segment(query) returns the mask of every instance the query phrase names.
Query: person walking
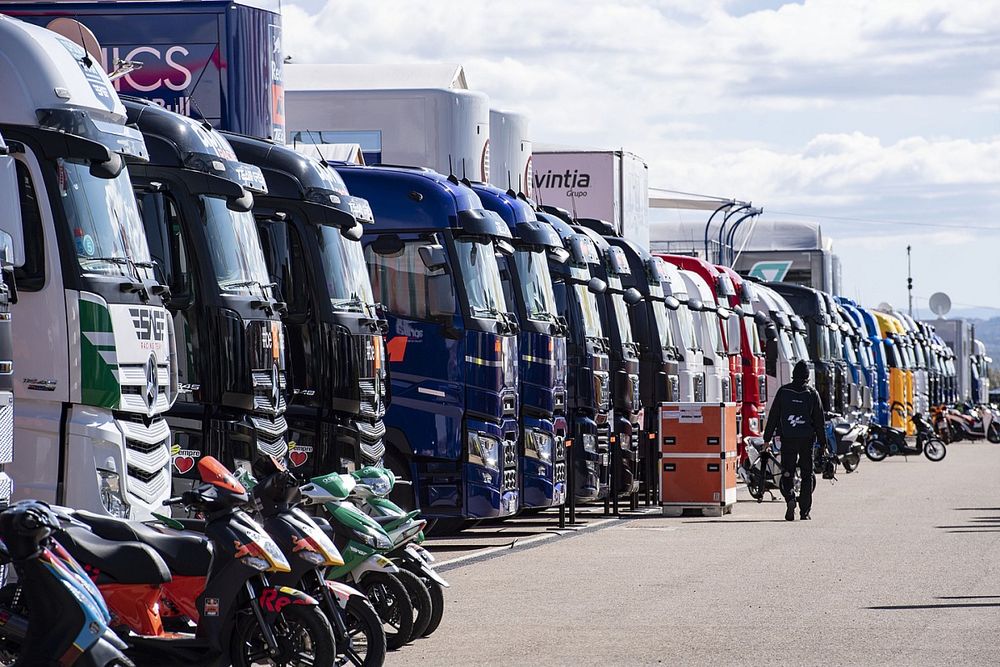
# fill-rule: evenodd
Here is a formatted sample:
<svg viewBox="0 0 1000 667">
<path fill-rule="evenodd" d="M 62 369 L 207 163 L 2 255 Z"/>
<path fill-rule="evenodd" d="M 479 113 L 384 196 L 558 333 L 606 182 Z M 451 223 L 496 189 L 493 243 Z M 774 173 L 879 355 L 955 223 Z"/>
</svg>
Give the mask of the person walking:
<svg viewBox="0 0 1000 667">
<path fill-rule="evenodd" d="M 785 519 L 792 522 L 795 518 L 796 497 L 794 487 L 795 472 L 798 467 L 801 481 L 798 502 L 801 520 L 809 520 L 812 502 L 813 482 L 813 448 L 815 442 L 825 443 L 826 435 L 824 410 L 817 390 L 808 384 L 809 370 L 805 361 L 799 360 L 793 369 L 792 382 L 784 385 L 776 392 L 765 426 L 763 438 L 769 447 L 776 432 L 780 439 L 782 477 L 780 483 L 780 490 L 786 502 Z"/>
</svg>

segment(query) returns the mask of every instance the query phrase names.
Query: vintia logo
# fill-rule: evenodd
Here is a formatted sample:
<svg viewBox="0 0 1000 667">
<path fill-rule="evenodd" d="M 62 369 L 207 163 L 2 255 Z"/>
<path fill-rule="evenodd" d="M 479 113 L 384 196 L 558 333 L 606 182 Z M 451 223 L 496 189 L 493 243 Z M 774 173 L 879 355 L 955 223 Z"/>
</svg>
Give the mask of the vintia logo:
<svg viewBox="0 0 1000 667">
<path fill-rule="evenodd" d="M 550 171 L 542 172 L 535 172 L 533 176 L 535 188 L 549 189 L 556 188 L 568 188 L 573 189 L 590 187 L 591 181 L 591 175 L 585 172 L 581 173 L 577 170 L 572 170 L 566 169 L 564 173 Z"/>
</svg>

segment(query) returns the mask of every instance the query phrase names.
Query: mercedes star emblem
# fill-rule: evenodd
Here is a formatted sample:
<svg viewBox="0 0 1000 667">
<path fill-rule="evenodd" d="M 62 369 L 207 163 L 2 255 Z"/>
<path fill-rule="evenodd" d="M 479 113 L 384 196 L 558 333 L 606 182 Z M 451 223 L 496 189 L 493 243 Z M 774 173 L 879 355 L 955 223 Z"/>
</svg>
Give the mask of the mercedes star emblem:
<svg viewBox="0 0 1000 667">
<path fill-rule="evenodd" d="M 154 355 L 150 355 L 145 366 L 145 392 L 144 396 L 147 407 L 150 411 L 155 407 L 158 393 L 158 369 Z"/>
</svg>

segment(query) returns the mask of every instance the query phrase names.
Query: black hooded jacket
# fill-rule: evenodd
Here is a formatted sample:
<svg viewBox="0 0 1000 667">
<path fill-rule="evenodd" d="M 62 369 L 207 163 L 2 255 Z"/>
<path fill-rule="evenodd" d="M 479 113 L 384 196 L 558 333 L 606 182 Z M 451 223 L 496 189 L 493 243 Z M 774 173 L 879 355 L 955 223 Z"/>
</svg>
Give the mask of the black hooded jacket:
<svg viewBox="0 0 1000 667">
<path fill-rule="evenodd" d="M 814 438 L 821 443 L 826 443 L 825 419 L 821 399 L 817 391 L 808 384 L 808 365 L 803 361 L 798 361 L 793 370 L 793 381 L 781 387 L 776 393 L 766 421 L 763 438 L 766 442 L 770 442 L 775 433 L 783 439 L 810 440 Z"/>
</svg>

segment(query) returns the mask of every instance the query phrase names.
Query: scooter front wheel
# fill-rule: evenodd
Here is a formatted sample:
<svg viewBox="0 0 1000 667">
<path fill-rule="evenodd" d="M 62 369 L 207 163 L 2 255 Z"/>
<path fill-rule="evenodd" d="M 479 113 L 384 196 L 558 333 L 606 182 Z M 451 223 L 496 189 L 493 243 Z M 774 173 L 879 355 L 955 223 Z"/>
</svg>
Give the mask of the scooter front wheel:
<svg viewBox="0 0 1000 667">
<path fill-rule="evenodd" d="M 339 652 L 336 665 L 355 665 L 359 667 L 380 667 L 384 664 L 386 653 L 386 636 L 382 622 L 372 605 L 364 596 L 351 595 L 345 607 L 345 622 L 350 644 L 349 650 L 338 646 Z"/>
<path fill-rule="evenodd" d="M 431 605 L 431 611 L 428 624 L 421 635 L 424 637 L 430 636 L 439 626 L 442 620 L 445 604 L 445 600 L 443 592 L 443 588 L 438 582 L 431 579 L 421 579 L 426 586 L 430 595 Z"/>
<path fill-rule="evenodd" d="M 929 438 L 924 444 L 924 454 L 930 461 L 938 462 L 944 459 L 947 453 L 946 445 L 939 438 Z"/>
<path fill-rule="evenodd" d="M 987 434 L 987 438 L 989 442 L 994 443 L 1000 443 L 1000 424 L 992 423 L 989 428 Z"/>
<path fill-rule="evenodd" d="M 278 655 L 271 654 L 255 615 L 248 609 L 240 612 L 235 625 L 230 647 L 230 657 L 233 667 L 254 667 L 258 665 L 271 665 L 277 667 L 291 667 L 301 665 L 311 665 L 315 667 L 333 667 L 336 654 L 332 629 L 327 619 L 317 606 L 289 605 L 282 610 L 271 630 L 277 640 Z"/>
<path fill-rule="evenodd" d="M 410 598 L 414 614 L 414 619 L 410 637 L 411 641 L 424 635 L 429 623 L 433 608 L 429 591 L 427 586 L 416 574 L 404 569 L 393 575 L 404 585 Z"/>
<path fill-rule="evenodd" d="M 860 462 L 860 456 L 857 454 L 851 453 L 843 456 L 842 462 L 846 473 L 850 473 L 857 469 Z"/>
<path fill-rule="evenodd" d="M 405 587 L 394 575 L 383 572 L 368 572 L 358 584 L 376 611 L 382 623 L 386 638 L 386 645 L 389 650 L 397 650 L 409 642 L 412 633 L 414 616 L 412 603 Z"/>
</svg>

